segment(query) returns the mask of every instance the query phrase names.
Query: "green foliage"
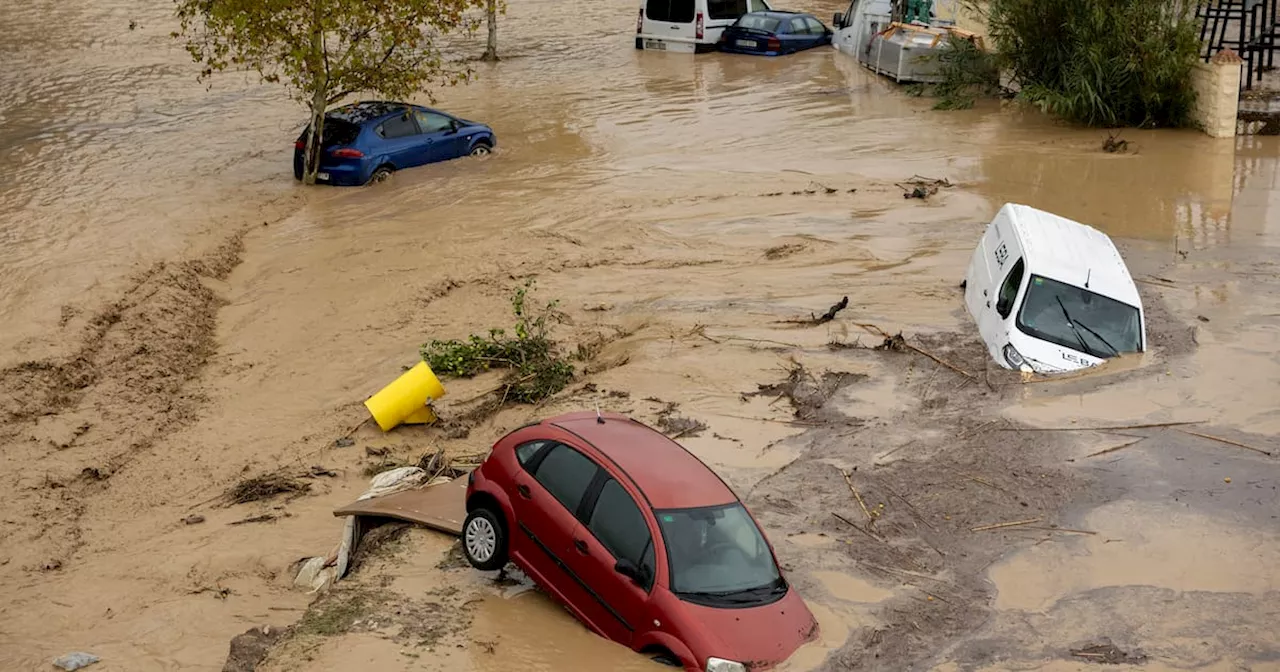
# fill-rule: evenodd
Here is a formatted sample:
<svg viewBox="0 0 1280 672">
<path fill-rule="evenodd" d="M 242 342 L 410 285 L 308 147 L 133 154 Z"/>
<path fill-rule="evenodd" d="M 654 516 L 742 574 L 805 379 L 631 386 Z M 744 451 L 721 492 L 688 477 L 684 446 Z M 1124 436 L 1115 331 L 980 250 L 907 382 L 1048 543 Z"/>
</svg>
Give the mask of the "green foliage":
<svg viewBox="0 0 1280 672">
<path fill-rule="evenodd" d="M 1187 126 L 1195 95 L 1189 80 L 1200 48 L 1191 4 L 1180 0 L 989 0 L 988 27 L 1004 66 L 1020 88 L 1019 96 L 1046 111 L 1070 120 L 1094 126 Z"/>
<path fill-rule="evenodd" d="M 285 84 L 292 97 L 310 108 L 312 122 L 308 136 L 308 182 L 314 181 L 326 107 L 356 92 L 371 92 L 390 98 L 402 98 L 435 85 L 451 85 L 468 78 L 470 71 L 465 64 L 448 62 L 437 47 L 433 38 L 456 30 L 473 31 L 476 24 L 465 12 L 482 0 L 175 0 L 180 27 L 172 36 L 181 39 L 193 60 L 202 66 L 201 80 L 225 70 L 256 71 L 264 81 Z"/>
<path fill-rule="evenodd" d="M 549 326 L 563 318 L 557 310 L 558 302 L 552 301 L 539 308 L 531 308 L 527 302 L 534 282 L 530 281 L 513 294 L 511 301 L 515 322 L 510 334 L 504 329 L 490 329 L 486 336 L 472 335 L 464 340 L 433 340 L 421 347 L 421 356 L 436 373 L 458 377 L 470 377 L 491 369 L 501 368 L 510 370 L 502 387 L 502 399 L 524 403 L 536 403 L 560 391 L 572 381 L 575 371 L 572 363 L 560 354 L 557 345 L 548 334 Z"/>
<path fill-rule="evenodd" d="M 940 63 L 940 74 L 944 79 L 933 87 L 932 94 L 939 99 L 934 108 L 941 110 L 971 109 L 978 97 L 993 96 L 1000 92 L 1000 71 L 996 56 L 980 48 L 972 41 L 948 35 L 948 48 L 940 50 L 937 57 Z"/>
</svg>

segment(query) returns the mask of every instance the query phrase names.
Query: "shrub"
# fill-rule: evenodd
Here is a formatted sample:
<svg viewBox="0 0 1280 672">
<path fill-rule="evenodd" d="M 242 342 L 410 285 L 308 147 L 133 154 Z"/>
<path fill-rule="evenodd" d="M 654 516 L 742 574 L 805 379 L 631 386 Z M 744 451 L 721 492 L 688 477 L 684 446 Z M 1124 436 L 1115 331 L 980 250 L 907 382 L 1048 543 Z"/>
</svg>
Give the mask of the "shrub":
<svg viewBox="0 0 1280 672">
<path fill-rule="evenodd" d="M 556 309 L 558 302 L 552 301 L 537 309 L 527 306 L 529 292 L 533 284 L 531 280 L 513 294 L 511 303 L 516 322 L 510 335 L 503 329 L 490 329 L 486 336 L 472 335 L 465 340 L 433 340 L 422 346 L 421 356 L 436 373 L 457 377 L 470 377 L 487 370 L 499 368 L 509 370 L 501 389 L 501 399 L 524 403 L 536 403 L 560 391 L 570 383 L 574 376 L 574 368 L 571 362 L 560 354 L 557 345 L 548 334 L 550 324 L 562 318 Z"/>
<path fill-rule="evenodd" d="M 1177 0 L 989 0 L 987 25 L 1003 66 L 1020 89 L 1019 96 L 1046 111 L 1075 122 L 1104 127 L 1133 126 L 1187 126 L 1195 95 L 1189 80 L 1200 49 L 1191 4 Z"/>
</svg>

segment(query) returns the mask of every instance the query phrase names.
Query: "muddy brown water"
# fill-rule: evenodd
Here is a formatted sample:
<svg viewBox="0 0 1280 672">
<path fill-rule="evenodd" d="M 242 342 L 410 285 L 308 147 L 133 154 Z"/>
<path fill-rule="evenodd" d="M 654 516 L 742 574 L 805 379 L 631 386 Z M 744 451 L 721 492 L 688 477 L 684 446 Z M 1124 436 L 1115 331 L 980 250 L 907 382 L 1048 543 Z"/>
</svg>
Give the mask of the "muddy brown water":
<svg viewBox="0 0 1280 672">
<path fill-rule="evenodd" d="M 1106 133 L 1065 128 L 1035 113 L 994 105 L 941 114 L 827 49 L 776 59 L 643 53 L 633 50 L 634 3 L 513 2 L 500 36 L 507 61 L 477 67 L 474 84 L 438 93 L 441 107 L 494 125 L 501 145 L 494 158 L 413 169 L 374 189 L 303 189 L 292 182 L 288 157 L 302 114 L 276 90 L 230 74 L 206 91 L 175 44 L 165 3 L 76 1 L 1 5 L 0 188 L 0 412 L 0 669 L 44 669 L 54 656 L 83 648 L 103 657 L 100 670 L 220 669 L 229 638 L 254 625 L 295 623 L 313 598 L 289 587 L 290 563 L 332 549 L 341 526 L 329 513 L 364 490 L 365 447 L 409 458 L 434 445 L 472 453 L 531 416 L 597 404 L 651 420 L 668 400 L 710 428 L 685 441 L 749 500 L 822 626 L 822 636 L 787 665 L 926 669 L 949 658 L 967 669 L 1078 669 L 1067 648 L 1105 635 L 1167 667 L 1275 669 L 1275 464 L 1244 449 L 1167 430 L 1110 456 L 1085 457 L 1129 438 L 1060 433 L 1043 445 L 979 433 L 948 461 L 934 453 L 945 440 L 999 421 L 1051 427 L 1203 420 L 1198 431 L 1277 451 L 1279 380 L 1280 147 L 1274 138 L 1215 141 L 1191 132 L 1124 132 L 1135 150 L 1118 156 L 1098 151 Z M 1117 237 L 1149 301 L 1161 304 L 1150 354 L 1097 375 L 977 397 L 950 373 L 907 355 L 828 350 L 828 342 L 875 344 L 858 321 L 959 343 L 972 332 L 955 290 L 982 224 L 1003 201 L 1024 202 L 1092 223 Z M 511 290 L 529 275 L 571 315 L 564 339 L 623 332 L 592 365 L 597 392 L 576 393 L 540 409 L 511 408 L 452 441 L 426 430 L 357 431 L 352 449 L 331 443 L 362 418 L 361 401 L 412 362 L 418 343 L 502 326 Z M 303 652 L 271 662 L 286 669 L 367 666 L 415 669 L 565 669 L 563 660 L 586 656 L 612 669 L 650 669 L 644 659 L 593 637 L 537 592 L 513 594 L 464 569 L 434 570 L 448 543 L 422 533 L 357 579 L 440 605 L 407 611 L 423 624 L 448 615 L 450 656 L 399 636 L 403 623 L 293 644 Z M 821 505 L 858 515 L 831 464 L 919 485 L 916 504 L 943 536 L 888 502 L 892 554 L 832 519 Z M 785 402 L 741 395 L 785 378 L 790 356 L 809 368 L 867 375 L 834 395 L 822 415 L 840 426 L 797 425 Z M 332 466 L 341 476 L 313 478 L 307 497 L 223 508 L 215 497 L 247 473 Z M 991 569 L 935 559 L 929 575 L 955 585 L 930 602 L 912 580 L 866 566 L 928 557 L 927 542 L 983 558 L 966 543 L 991 546 Z M 998 491 L 1017 492 L 1048 521 L 1097 535 L 1015 531 L 972 540 L 960 533 L 1020 505 Z M 940 464 L 986 469 L 955 498 L 986 502 L 988 512 L 927 495 L 961 486 L 928 470 Z M 1017 469 L 1051 469 L 1065 485 L 1041 491 L 986 452 L 1025 448 Z M 928 202 L 904 201 L 895 183 L 919 173 L 956 182 Z M 852 306 L 831 324 L 798 330 L 778 322 L 821 311 L 846 294 Z M 821 492 L 788 502 L 788 470 L 817 478 Z M 449 383 L 454 400 L 482 390 L 484 381 Z M 825 18 L 844 6 L 812 1 L 795 3 Z M 974 608 L 923 612 L 962 595 Z M 271 523 L 229 525 L 265 513 Z"/>
</svg>

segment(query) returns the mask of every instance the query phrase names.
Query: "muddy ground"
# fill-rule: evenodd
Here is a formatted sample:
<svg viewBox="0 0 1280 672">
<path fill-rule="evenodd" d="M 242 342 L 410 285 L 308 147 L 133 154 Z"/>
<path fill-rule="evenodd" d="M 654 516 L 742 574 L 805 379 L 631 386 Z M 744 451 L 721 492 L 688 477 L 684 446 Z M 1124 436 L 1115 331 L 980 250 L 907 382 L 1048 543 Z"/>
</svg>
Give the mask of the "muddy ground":
<svg viewBox="0 0 1280 672">
<path fill-rule="evenodd" d="M 321 597 L 291 586 L 296 561 L 333 550 L 342 526 L 330 513 L 365 490 L 368 472 L 437 452 L 472 457 L 527 419 L 599 405 L 663 427 L 723 475 L 757 513 L 791 578 L 820 620 L 823 636 L 788 663 L 790 669 L 1140 669 L 1280 670 L 1277 499 L 1280 194 L 1274 138 L 1219 143 L 1192 133 L 1126 132 L 1132 152 L 1101 153 L 1103 134 L 1064 128 L 1028 111 L 993 105 L 942 115 L 825 49 L 776 60 L 635 53 L 627 39 L 635 17 L 630 4 L 512 3 L 509 59 L 479 71 L 473 85 L 439 93 L 441 107 L 493 123 L 501 141 L 497 156 L 406 171 L 375 190 L 300 189 L 288 180 L 288 154 L 300 115 L 271 89 L 229 76 L 207 93 L 169 41 L 167 8 L 117 0 L 0 7 L 13 67 L 5 69 L 1 155 L 14 178 L 1 183 L 0 319 L 0 669 L 41 670 L 66 651 L 93 651 L 102 670 L 237 669 L 299 669 L 561 670 L 592 659 L 595 669 L 655 669 L 650 661 L 591 635 L 534 589 L 465 568 L 447 537 L 422 530 L 384 530 L 349 579 Z M 1144 292 L 1152 351 L 1080 377 L 1026 382 L 988 361 L 962 308 L 958 284 L 981 228 L 1003 201 L 1024 202 L 1092 223 L 1115 236 Z M 496 376 L 448 382 L 440 428 L 404 427 L 386 435 L 365 424 L 362 401 L 414 362 L 420 343 L 511 326 L 509 297 L 529 279 L 568 316 L 552 333 L 568 352 L 586 346 L 574 384 L 547 403 L 470 416 L 467 400 L 493 387 Z M 926 200 L 904 199 L 899 184 L 917 174 L 953 182 Z M 584 41 L 554 28 L 587 17 L 601 28 Z M 797 325 L 847 296 L 850 305 L 824 324 Z M 845 8 L 814 0 L 799 4 L 823 17 Z M 866 324 L 905 337 L 894 348 Z M 1180 422 L 1195 424 L 1101 431 L 1095 429 Z"/>
</svg>

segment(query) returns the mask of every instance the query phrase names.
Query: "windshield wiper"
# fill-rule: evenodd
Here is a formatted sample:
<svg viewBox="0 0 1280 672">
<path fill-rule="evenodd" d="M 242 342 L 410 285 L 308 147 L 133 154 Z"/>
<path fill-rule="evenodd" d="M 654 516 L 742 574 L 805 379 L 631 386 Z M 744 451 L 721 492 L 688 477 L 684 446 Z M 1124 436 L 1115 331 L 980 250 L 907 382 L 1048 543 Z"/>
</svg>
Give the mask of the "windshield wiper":
<svg viewBox="0 0 1280 672">
<path fill-rule="evenodd" d="M 1084 323 L 1076 322 L 1078 326 L 1083 328 L 1093 335 L 1113 352 L 1115 356 L 1119 356 L 1120 352 L 1103 337 L 1097 332 Z"/>
<path fill-rule="evenodd" d="M 1108 342 L 1092 329 L 1085 325 L 1073 319 L 1065 307 L 1059 296 L 1055 295 L 1055 299 L 1059 305 L 1064 316 L 1068 324 L 1084 352 L 1094 356 L 1105 356 L 1105 354 L 1101 355 L 1088 346 L 1084 338 L 1077 327 L 1082 327 L 1087 330 L 1096 337 L 1117 355 L 1120 353 Z"/>
</svg>

